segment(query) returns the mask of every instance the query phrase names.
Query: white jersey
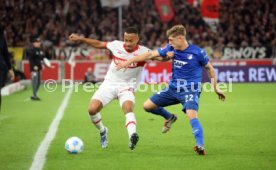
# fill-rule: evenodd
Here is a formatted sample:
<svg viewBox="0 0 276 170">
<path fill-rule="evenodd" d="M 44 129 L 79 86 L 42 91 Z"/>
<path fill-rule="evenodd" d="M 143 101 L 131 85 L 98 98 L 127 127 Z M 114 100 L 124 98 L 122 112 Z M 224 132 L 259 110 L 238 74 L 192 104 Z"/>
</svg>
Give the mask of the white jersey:
<svg viewBox="0 0 276 170">
<path fill-rule="evenodd" d="M 125 47 L 124 46 L 124 42 L 116 40 L 115 41 L 109 42 L 106 43 L 106 47 L 112 52 L 112 55 L 113 59 L 111 63 L 108 71 L 105 77 L 105 78 L 104 82 L 112 85 L 115 84 L 127 84 L 135 89 L 138 85 L 140 81 L 142 71 L 145 64 L 145 62 L 134 63 L 130 65 L 128 69 L 125 72 L 124 69 L 119 70 L 116 70 L 116 66 L 119 62 L 128 60 L 134 57 L 145 53 L 151 50 L 143 46 L 139 45 L 131 52 L 126 51 Z"/>
</svg>

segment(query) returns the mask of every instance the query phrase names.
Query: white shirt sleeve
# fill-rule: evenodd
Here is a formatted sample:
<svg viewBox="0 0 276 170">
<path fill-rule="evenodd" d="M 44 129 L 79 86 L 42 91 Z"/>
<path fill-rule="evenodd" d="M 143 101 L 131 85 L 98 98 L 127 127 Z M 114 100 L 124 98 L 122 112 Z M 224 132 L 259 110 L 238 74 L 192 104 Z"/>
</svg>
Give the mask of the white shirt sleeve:
<svg viewBox="0 0 276 170">
<path fill-rule="evenodd" d="M 152 50 L 144 46 L 142 46 L 144 53 L 152 51 Z"/>
<path fill-rule="evenodd" d="M 110 50 L 112 53 L 117 47 L 118 49 L 119 42 L 121 41 L 115 40 L 114 41 L 108 42 L 106 44 L 106 48 Z"/>
</svg>

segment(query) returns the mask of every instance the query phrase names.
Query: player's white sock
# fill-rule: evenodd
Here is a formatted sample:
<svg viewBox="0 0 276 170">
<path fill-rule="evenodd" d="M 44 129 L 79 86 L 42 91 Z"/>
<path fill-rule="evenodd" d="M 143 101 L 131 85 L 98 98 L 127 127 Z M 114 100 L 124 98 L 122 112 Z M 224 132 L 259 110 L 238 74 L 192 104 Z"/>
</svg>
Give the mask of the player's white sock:
<svg viewBox="0 0 276 170">
<path fill-rule="evenodd" d="M 94 115 L 90 115 L 91 120 L 94 125 L 101 131 L 99 132 L 103 132 L 105 130 L 104 126 L 102 122 L 101 115 L 102 114 L 98 113 Z"/>
<path fill-rule="evenodd" d="M 128 131 L 129 139 L 131 135 L 136 132 L 136 121 L 135 114 L 132 112 L 130 112 L 125 115 L 126 119 L 126 127 Z"/>
</svg>

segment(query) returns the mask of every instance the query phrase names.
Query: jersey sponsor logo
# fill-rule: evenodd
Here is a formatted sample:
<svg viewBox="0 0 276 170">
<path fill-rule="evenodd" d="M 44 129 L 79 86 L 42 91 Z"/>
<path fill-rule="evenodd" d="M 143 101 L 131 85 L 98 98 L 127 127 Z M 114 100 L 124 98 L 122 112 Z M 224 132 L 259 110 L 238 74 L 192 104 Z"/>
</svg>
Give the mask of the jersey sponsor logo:
<svg viewBox="0 0 276 170">
<path fill-rule="evenodd" d="M 190 61 L 193 57 L 193 56 L 192 54 L 188 55 L 187 59 L 188 58 Z"/>
<path fill-rule="evenodd" d="M 181 68 L 185 65 L 189 63 L 187 62 L 186 62 L 178 60 L 174 60 L 174 66 L 177 68 Z"/>
<path fill-rule="evenodd" d="M 145 62 L 139 62 L 137 63 L 132 63 L 131 66 L 130 64 L 128 68 L 130 68 L 143 67 L 145 64 Z M 113 57 L 114 62 L 117 66 L 120 62 L 126 61 L 126 59 L 121 58 L 114 56 Z"/>
<path fill-rule="evenodd" d="M 118 55 L 119 54 L 123 54 L 124 52 L 121 50 L 117 50 Z"/>
</svg>

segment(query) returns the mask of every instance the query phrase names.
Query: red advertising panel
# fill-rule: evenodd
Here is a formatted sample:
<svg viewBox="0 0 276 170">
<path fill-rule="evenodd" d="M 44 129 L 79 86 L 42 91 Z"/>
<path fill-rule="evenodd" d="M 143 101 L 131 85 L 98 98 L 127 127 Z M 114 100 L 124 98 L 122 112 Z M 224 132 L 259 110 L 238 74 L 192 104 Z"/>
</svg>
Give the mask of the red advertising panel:
<svg viewBox="0 0 276 170">
<path fill-rule="evenodd" d="M 58 61 L 52 61 L 51 64 L 53 67 L 54 68 L 49 68 L 45 66 L 44 65 L 41 73 L 41 80 L 46 80 L 50 79 L 59 80 L 60 62 Z M 27 61 L 23 61 L 22 64 L 22 68 L 24 73 L 28 80 L 29 79 L 31 78 L 30 73 L 30 69 L 29 62 Z"/>
<path fill-rule="evenodd" d="M 171 67 L 172 63 L 170 62 L 149 62 L 151 63 L 147 63 L 144 69 L 142 76 L 141 82 L 148 83 L 158 83 L 169 82 L 171 78 Z"/>
<path fill-rule="evenodd" d="M 74 72 L 73 79 L 79 81 L 85 80 L 84 79 L 84 77 L 85 73 L 90 66 L 94 72 L 96 79 L 100 81 L 104 79 L 104 77 L 106 74 L 108 70 L 110 63 L 110 62 L 105 61 L 107 62 L 76 62 L 75 66 L 72 71 Z M 71 65 L 67 62 L 65 62 L 64 65 L 64 72 L 65 70 L 64 77 L 66 79 L 70 79 L 71 77 Z"/>
<path fill-rule="evenodd" d="M 218 81 L 223 82 L 276 82 L 276 60 L 266 59 L 261 60 L 215 60 L 211 61 L 214 66 Z M 76 81 L 83 81 L 85 73 L 89 67 L 91 67 L 97 80 L 102 81 L 107 73 L 110 63 L 109 61 L 96 62 L 88 61 L 80 61 L 76 62 L 75 67 L 71 68 L 71 65 L 67 62 L 61 63 L 56 61 L 52 61 L 52 65 L 56 67 L 52 69 L 48 68 L 44 68 L 42 72 L 42 80 L 52 79 L 56 80 L 65 79 L 71 79 L 71 71 L 74 71 L 73 78 Z M 144 83 L 158 83 L 169 82 L 171 78 L 172 72 L 171 74 L 172 62 L 148 62 L 145 67 L 142 75 L 141 82 Z M 30 78 L 29 66 L 28 62 L 23 62 L 23 69 L 26 76 Z M 205 71 L 203 71 L 203 82 L 210 81 Z M 59 79 L 59 75 L 63 75 L 64 76 Z"/>
</svg>

